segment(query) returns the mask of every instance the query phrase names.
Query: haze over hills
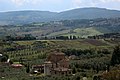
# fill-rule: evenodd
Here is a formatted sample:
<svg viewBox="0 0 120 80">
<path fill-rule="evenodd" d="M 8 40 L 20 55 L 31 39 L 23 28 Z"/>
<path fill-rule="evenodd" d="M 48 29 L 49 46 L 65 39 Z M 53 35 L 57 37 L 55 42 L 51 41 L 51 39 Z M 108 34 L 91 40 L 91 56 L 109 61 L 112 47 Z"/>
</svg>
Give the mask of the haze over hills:
<svg viewBox="0 0 120 80">
<path fill-rule="evenodd" d="M 25 24 L 33 22 L 39 22 L 50 21 L 52 18 L 53 17 L 57 14 L 56 13 L 47 11 L 14 11 L 12 12 L 6 12 L 0 13 L 0 23 L 3 24 L 15 24 L 13 23 L 18 24 Z"/>
<path fill-rule="evenodd" d="M 68 36 L 72 35 L 81 37 L 85 37 L 103 34 L 106 33 L 113 33 L 120 32 L 120 11 L 114 10 L 110 10 L 102 8 L 77 8 L 79 9 L 75 9 L 61 12 L 57 13 L 58 12 L 40 11 L 30 11 L 32 10 L 26 11 L 19 11 L 5 12 L 1 12 L 0 15 L 0 38 L 1 36 L 12 35 L 16 35 L 33 34 L 31 35 L 36 36 L 39 38 L 45 37 L 45 36 L 49 37 L 60 36 Z"/>
<path fill-rule="evenodd" d="M 103 18 L 111 18 L 120 17 L 120 11 L 115 10 L 111 10 L 102 8 L 95 8 L 91 7 L 93 8 L 81 8 L 70 10 L 57 13 L 57 12 L 41 11 L 17 11 L 5 12 L 1 12 L 0 15 L 0 25 L 13 24 L 28 24 L 34 22 L 42 22 L 55 21 L 64 20 L 79 19 L 88 19 Z"/>
</svg>

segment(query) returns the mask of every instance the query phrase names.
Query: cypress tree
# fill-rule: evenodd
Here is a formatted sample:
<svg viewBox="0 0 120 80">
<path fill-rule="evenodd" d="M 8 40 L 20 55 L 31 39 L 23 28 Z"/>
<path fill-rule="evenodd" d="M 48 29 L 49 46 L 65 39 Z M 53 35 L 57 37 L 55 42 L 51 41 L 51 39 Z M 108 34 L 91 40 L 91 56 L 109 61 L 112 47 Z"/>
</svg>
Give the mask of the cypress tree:
<svg viewBox="0 0 120 80">
<path fill-rule="evenodd" d="M 120 46 L 119 45 L 115 47 L 112 55 L 111 62 L 112 67 L 113 66 L 117 64 L 120 64 Z"/>
<path fill-rule="evenodd" d="M 29 73 L 30 71 L 30 69 L 29 62 L 26 68 L 26 72 Z"/>
</svg>

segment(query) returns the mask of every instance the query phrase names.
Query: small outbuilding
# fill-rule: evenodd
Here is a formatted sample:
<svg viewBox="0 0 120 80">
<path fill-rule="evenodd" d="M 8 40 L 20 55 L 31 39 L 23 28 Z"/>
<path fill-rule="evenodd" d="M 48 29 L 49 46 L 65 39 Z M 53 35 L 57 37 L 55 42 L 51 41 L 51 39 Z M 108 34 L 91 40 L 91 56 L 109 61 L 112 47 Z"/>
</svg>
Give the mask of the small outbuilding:
<svg viewBox="0 0 120 80">
<path fill-rule="evenodd" d="M 21 64 L 12 64 L 11 67 L 16 68 L 22 68 L 24 66 Z"/>
</svg>

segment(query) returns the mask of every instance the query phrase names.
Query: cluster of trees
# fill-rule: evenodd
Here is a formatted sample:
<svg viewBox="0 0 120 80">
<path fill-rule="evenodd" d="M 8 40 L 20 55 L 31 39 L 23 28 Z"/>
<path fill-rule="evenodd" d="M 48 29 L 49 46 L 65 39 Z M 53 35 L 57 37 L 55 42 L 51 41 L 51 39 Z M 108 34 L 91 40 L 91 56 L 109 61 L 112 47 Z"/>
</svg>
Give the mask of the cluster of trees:
<svg viewBox="0 0 120 80">
<path fill-rule="evenodd" d="M 105 33 L 107 34 L 93 36 L 88 36 L 89 39 L 100 39 L 113 38 L 120 38 L 120 33 Z"/>
<path fill-rule="evenodd" d="M 6 41 L 2 40 L 4 41 L 0 41 L 0 51 L 2 52 L 6 52 L 13 51 L 22 50 L 28 48 L 28 46 L 26 45 L 19 45 L 19 44 L 12 41 Z"/>
<path fill-rule="evenodd" d="M 100 79 L 104 80 L 102 79 L 109 80 L 120 80 L 120 45 L 116 45 L 118 46 L 115 46 L 114 51 L 113 49 L 112 57 L 110 61 L 110 65 L 106 67 L 107 72 L 102 73 L 101 75 L 95 76 L 94 76 L 93 80 L 102 80 Z M 111 64 L 111 69 L 110 67 Z"/>
<path fill-rule="evenodd" d="M 51 39 L 56 40 L 74 40 L 79 39 L 81 38 L 74 35 L 73 36 L 71 35 L 69 36 L 58 36 L 49 38 L 47 37 L 42 38 L 42 39 L 49 40 Z"/>
<path fill-rule="evenodd" d="M 26 46 L 22 45 L 13 45 L 15 46 L 11 46 L 4 49 L 6 53 L 8 51 L 13 51 L 26 49 Z"/>
<path fill-rule="evenodd" d="M 65 50 L 61 50 L 68 56 L 75 55 L 76 57 L 71 61 L 70 65 L 71 69 L 72 67 L 73 73 L 81 72 L 85 72 L 85 70 L 92 70 L 96 72 L 94 73 L 97 73 L 102 70 L 106 70 L 106 66 L 109 66 L 110 64 L 110 56 L 107 55 L 111 55 L 111 52 L 109 50 L 105 49 L 95 50 L 97 49 L 87 49 L 83 50 L 79 49 L 67 49 Z"/>
<path fill-rule="evenodd" d="M 90 49 L 84 49 L 86 50 L 78 49 L 63 49 L 62 52 L 63 52 L 67 55 L 69 56 L 72 55 L 78 56 L 90 54 L 91 55 L 99 54 L 97 55 L 102 54 L 110 54 L 111 52 L 109 50 L 105 49 L 100 50 Z"/>
<path fill-rule="evenodd" d="M 106 66 L 109 66 L 110 61 L 109 60 L 111 59 L 107 58 L 103 57 L 104 58 L 98 58 L 100 59 L 96 58 L 84 59 L 82 61 L 82 59 L 75 61 L 71 63 L 71 66 L 74 71 L 73 70 L 74 73 L 79 72 L 86 70 L 91 70 L 95 72 L 96 73 L 98 73 L 100 71 L 105 71 L 106 70 Z"/>
<path fill-rule="evenodd" d="M 71 49 L 63 50 L 64 53 L 69 56 L 71 55 L 75 55 L 77 56 L 77 60 L 73 60 L 75 61 L 72 63 L 71 62 L 71 67 L 73 67 L 74 73 L 76 69 L 78 72 L 80 67 L 80 69 L 89 69 L 87 70 L 91 69 L 96 70 L 97 73 L 102 70 L 106 70 L 107 68 L 108 72 L 111 65 L 112 66 L 119 65 L 120 63 L 120 47 L 119 45 L 115 47 L 112 53 L 112 57 L 110 57 L 111 53 L 110 51 L 109 53 L 109 51 L 105 49 L 96 51 L 96 50 L 89 49 L 83 50 L 79 50 Z"/>
<path fill-rule="evenodd" d="M 71 37 L 67 36 L 59 36 L 55 38 L 55 39 L 68 40 L 72 40 L 79 39 L 75 36 L 69 36 Z"/>
<path fill-rule="evenodd" d="M 36 40 L 36 37 L 35 37 L 30 34 L 26 34 L 28 35 L 20 36 L 6 36 L 6 41 L 16 41 L 29 40 Z"/>
<path fill-rule="evenodd" d="M 49 45 L 47 42 L 48 41 L 36 41 L 32 44 L 34 49 L 38 49 L 45 48 Z"/>
</svg>

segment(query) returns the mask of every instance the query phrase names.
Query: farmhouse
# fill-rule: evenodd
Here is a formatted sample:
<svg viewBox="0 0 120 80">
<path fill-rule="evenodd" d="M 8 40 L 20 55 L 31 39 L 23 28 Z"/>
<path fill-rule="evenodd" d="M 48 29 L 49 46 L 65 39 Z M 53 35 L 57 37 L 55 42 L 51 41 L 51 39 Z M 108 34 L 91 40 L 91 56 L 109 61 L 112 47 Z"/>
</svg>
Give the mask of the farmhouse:
<svg viewBox="0 0 120 80">
<path fill-rule="evenodd" d="M 69 68 L 69 60 L 65 55 L 64 53 L 58 52 L 57 53 L 53 53 L 49 55 L 44 63 L 45 64 L 39 65 L 33 65 L 32 68 L 33 72 L 36 73 L 40 72 L 40 73 L 44 72 L 45 75 L 71 75 L 72 74 L 72 70 L 70 69 Z"/>
<path fill-rule="evenodd" d="M 66 58 L 64 53 L 58 52 L 59 53 L 54 53 L 49 55 L 46 62 L 44 64 L 44 74 L 47 75 L 68 75 L 72 74 L 72 70 L 70 69 L 69 68 L 69 59 Z"/>
</svg>

